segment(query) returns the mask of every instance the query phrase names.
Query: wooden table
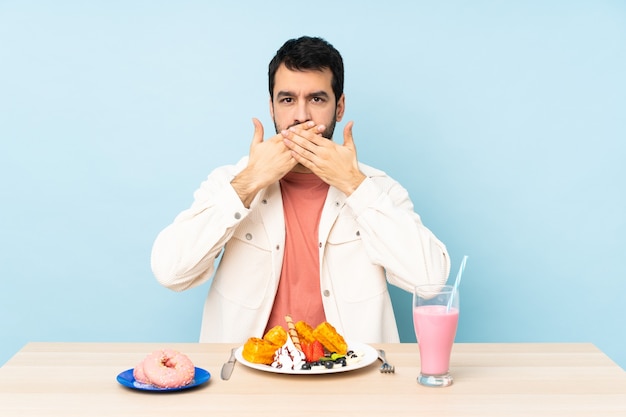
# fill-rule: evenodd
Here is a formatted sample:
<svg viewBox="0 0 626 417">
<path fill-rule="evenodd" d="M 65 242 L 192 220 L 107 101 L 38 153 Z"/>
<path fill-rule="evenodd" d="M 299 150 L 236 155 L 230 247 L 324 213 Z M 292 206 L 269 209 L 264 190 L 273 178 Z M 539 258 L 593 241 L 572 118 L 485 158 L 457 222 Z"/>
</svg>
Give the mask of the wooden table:
<svg viewBox="0 0 626 417">
<path fill-rule="evenodd" d="M 448 388 L 426 388 L 415 383 L 420 368 L 417 344 L 372 344 L 386 350 L 388 358 L 396 367 L 396 374 L 381 374 L 378 370 L 379 362 L 359 370 L 328 375 L 285 375 L 262 372 L 237 364 L 230 380 L 222 381 L 218 375 L 234 344 L 81 343 L 29 343 L 0 369 L 0 416 L 205 416 L 386 416 L 621 416 L 626 416 L 626 373 L 592 344 L 455 344 L 452 356 L 451 370 L 456 382 Z M 116 378 L 119 373 L 134 366 L 148 353 L 161 347 L 171 347 L 187 354 L 197 366 L 210 371 L 211 377 L 207 384 L 189 390 L 167 393 L 152 393 L 133 390 L 118 384 Z"/>
</svg>

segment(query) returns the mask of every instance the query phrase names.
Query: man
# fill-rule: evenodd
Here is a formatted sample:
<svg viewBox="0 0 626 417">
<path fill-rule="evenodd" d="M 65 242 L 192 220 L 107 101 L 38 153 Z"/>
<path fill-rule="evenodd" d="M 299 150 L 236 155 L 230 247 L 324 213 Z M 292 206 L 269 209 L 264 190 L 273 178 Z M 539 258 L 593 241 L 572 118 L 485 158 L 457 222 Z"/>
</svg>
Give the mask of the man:
<svg viewBox="0 0 626 417">
<path fill-rule="evenodd" d="M 254 118 L 254 133 L 249 155 L 236 164 L 215 169 L 195 192 L 192 206 L 178 215 L 172 224 L 162 231 L 155 241 L 152 254 L 152 267 L 158 282 L 178 292 L 203 283 L 215 274 L 205 303 L 200 342 L 242 342 L 251 336 L 259 337 L 276 324 L 285 325 L 284 316 L 289 313 L 295 321 L 304 320 L 314 327 L 325 319 L 348 339 L 363 342 L 398 342 L 399 338 L 386 281 L 407 291 L 422 283 L 445 283 L 449 272 L 449 259 L 445 247 L 421 222 L 405 189 L 384 173 L 358 162 L 352 134 L 352 122 L 347 123 L 343 131 L 343 145 L 332 141 L 335 124 L 343 119 L 346 104 L 343 91 L 344 73 L 341 54 L 331 45 L 321 38 L 303 37 L 286 41 L 269 64 L 270 111 L 277 134 L 264 141 L 264 127 Z M 215 262 L 221 253 L 222 257 L 215 271 Z"/>
</svg>

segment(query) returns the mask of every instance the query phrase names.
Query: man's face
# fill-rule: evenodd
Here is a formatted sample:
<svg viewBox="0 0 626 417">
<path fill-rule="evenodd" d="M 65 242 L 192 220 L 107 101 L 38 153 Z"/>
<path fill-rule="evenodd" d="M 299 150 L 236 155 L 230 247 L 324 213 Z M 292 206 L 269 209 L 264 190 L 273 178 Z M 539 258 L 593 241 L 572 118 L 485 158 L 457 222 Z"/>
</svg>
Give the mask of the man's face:
<svg viewBox="0 0 626 417">
<path fill-rule="evenodd" d="M 343 94 L 337 102 L 331 85 L 332 73 L 329 69 L 306 71 L 291 71 L 283 64 L 276 70 L 273 97 L 270 102 L 270 113 L 273 119 L 277 133 L 292 126 L 312 120 L 318 125 L 322 124 L 326 126 L 323 136 L 331 140 L 336 122 L 341 121 L 345 107 L 345 98 Z"/>
</svg>

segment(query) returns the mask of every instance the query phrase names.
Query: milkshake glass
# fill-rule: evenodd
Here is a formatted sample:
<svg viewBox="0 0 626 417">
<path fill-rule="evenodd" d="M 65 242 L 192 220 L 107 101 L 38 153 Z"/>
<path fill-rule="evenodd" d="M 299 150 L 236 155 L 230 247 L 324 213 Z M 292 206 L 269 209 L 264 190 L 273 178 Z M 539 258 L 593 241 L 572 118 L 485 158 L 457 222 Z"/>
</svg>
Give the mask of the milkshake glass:
<svg viewBox="0 0 626 417">
<path fill-rule="evenodd" d="M 420 354 L 421 370 L 417 380 L 422 385 L 436 387 L 444 387 L 452 384 L 453 379 L 449 372 L 449 367 L 451 352 L 457 330 L 459 314 L 459 298 L 458 289 L 448 285 L 423 285 L 415 287 L 413 297 L 413 321 Z"/>
</svg>

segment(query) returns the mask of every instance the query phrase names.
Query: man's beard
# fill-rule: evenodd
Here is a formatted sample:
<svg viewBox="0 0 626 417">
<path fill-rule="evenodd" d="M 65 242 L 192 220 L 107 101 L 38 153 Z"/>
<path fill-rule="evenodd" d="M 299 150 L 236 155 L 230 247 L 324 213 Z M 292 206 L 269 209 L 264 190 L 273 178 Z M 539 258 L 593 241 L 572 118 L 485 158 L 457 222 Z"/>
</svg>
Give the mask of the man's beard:
<svg viewBox="0 0 626 417">
<path fill-rule="evenodd" d="M 330 124 L 326 125 L 326 129 L 321 133 L 322 137 L 332 140 L 332 139 L 336 124 L 336 116 L 333 116 L 333 120 Z M 276 123 L 275 119 L 273 120 L 276 131 L 277 134 L 283 130 L 284 129 L 280 129 Z M 302 123 L 295 123 L 291 125 L 286 128 L 288 129 Z"/>
</svg>

